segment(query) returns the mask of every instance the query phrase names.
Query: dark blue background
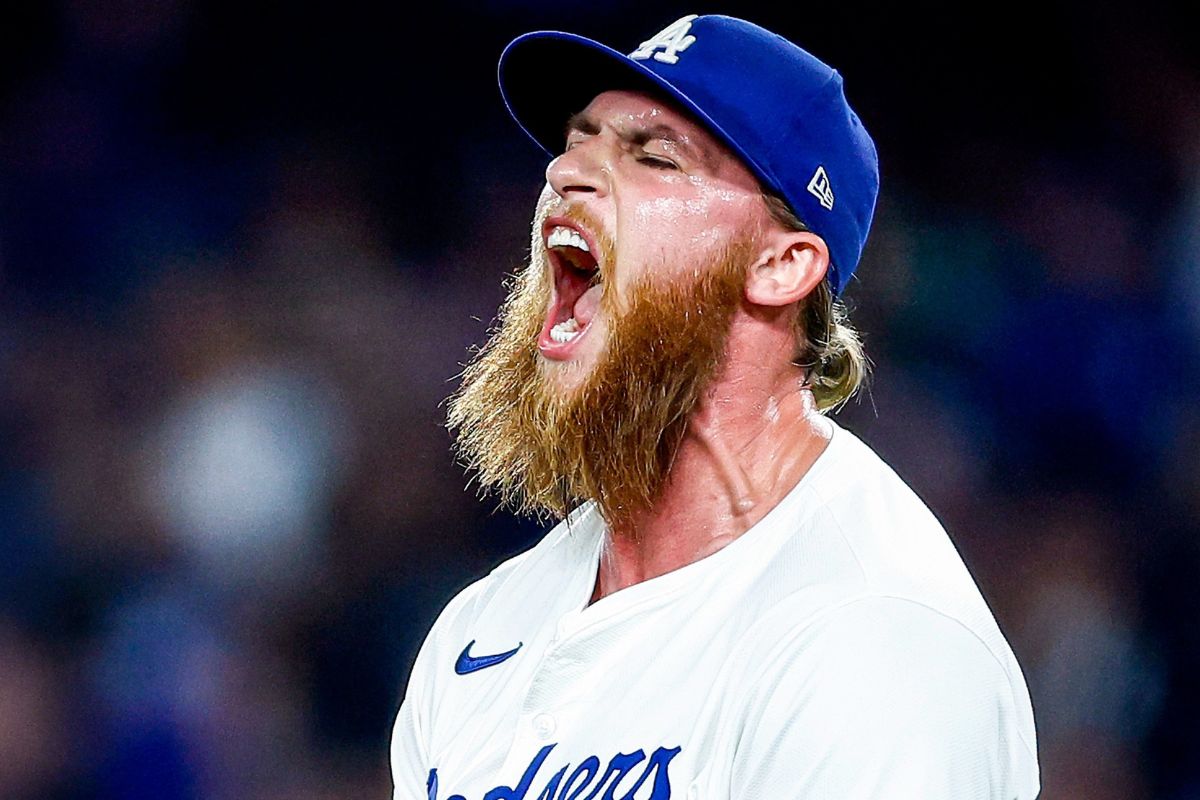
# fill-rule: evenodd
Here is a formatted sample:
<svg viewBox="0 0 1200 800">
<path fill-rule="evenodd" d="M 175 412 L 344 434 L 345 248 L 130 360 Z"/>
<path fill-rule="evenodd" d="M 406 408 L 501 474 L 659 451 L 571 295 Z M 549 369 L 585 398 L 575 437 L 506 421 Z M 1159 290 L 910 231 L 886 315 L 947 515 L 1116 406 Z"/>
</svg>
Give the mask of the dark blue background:
<svg viewBox="0 0 1200 800">
<path fill-rule="evenodd" d="M 475 497 L 452 458 L 439 404 L 503 298 L 501 279 L 522 263 L 544 163 L 505 115 L 493 78 L 499 50 L 518 32 L 552 27 L 587 33 L 626 51 L 686 12 L 733 12 L 783 33 L 836 66 L 880 150 L 884 184 L 875 230 L 848 297 L 877 369 L 871 391 L 839 417 L 887 457 L 945 522 L 1023 664 L 1033 695 L 1047 798 L 1200 798 L 1200 637 L 1192 615 L 1200 566 L 1197 548 L 1200 338 L 1200 64 L 1183 11 L 1157 2 L 1107 10 L 1090 3 L 920 4 L 701 7 L 667 3 L 438 3 L 422 7 L 173 0 L 65 0 L 0 11 L 0 797 L 10 798 L 352 798 L 387 796 L 387 736 L 412 656 L 438 609 L 462 585 L 535 540 L 542 526 L 514 520 Z M 571 79 L 571 64 L 550 64 L 546 87 Z"/>
</svg>

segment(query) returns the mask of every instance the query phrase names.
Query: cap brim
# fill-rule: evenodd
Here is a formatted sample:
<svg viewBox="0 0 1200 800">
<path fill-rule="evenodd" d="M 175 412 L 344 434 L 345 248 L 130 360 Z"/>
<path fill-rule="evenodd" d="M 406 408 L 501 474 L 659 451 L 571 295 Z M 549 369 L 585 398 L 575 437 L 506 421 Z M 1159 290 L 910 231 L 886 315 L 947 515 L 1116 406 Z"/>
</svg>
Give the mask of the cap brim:
<svg viewBox="0 0 1200 800">
<path fill-rule="evenodd" d="M 499 60 L 498 79 L 503 100 L 518 125 L 552 157 L 562 152 L 565 142 L 565 126 L 571 115 L 581 111 L 600 93 L 611 90 L 637 90 L 664 96 L 694 118 L 735 153 L 769 187 L 776 183 L 722 128 L 675 86 L 636 60 L 599 42 L 573 34 L 554 31 L 539 31 L 520 36 L 506 47 Z"/>
</svg>

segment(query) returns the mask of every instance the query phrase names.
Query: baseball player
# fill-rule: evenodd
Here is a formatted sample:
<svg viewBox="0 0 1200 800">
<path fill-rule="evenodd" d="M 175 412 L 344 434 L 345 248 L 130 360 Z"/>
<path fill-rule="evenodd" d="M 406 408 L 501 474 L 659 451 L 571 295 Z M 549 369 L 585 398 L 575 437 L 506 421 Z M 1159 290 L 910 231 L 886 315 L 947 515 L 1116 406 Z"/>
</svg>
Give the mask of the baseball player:
<svg viewBox="0 0 1200 800">
<path fill-rule="evenodd" d="M 740 19 L 692 15 L 679 20 L 626 55 L 580 36 L 546 31 L 518 37 L 500 57 L 500 90 L 517 123 L 553 157 L 534 217 L 531 261 L 515 283 L 495 335 L 467 369 L 449 410 L 461 453 L 483 483 L 515 509 L 562 518 L 540 543 L 461 592 L 442 612 L 419 653 L 394 727 L 391 760 L 396 800 L 711 800 L 818 799 L 1029 800 L 1040 790 L 1032 713 L 1022 671 L 944 529 L 920 500 L 865 444 L 825 415 L 857 390 L 867 363 L 838 298 L 854 272 L 872 219 L 879 182 L 875 146 L 845 98 L 839 74 L 793 43 Z"/>
</svg>

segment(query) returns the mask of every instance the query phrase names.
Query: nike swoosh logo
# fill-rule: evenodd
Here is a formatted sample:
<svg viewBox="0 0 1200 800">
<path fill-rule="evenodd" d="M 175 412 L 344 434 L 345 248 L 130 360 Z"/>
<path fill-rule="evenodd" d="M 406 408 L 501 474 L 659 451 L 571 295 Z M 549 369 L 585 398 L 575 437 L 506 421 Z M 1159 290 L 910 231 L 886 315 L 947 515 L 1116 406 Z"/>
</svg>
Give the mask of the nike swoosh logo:
<svg viewBox="0 0 1200 800">
<path fill-rule="evenodd" d="M 524 643 L 519 643 L 517 647 L 507 652 L 491 655 L 472 657 L 469 652 L 476 640 L 472 640 L 459 655 L 455 665 L 455 672 L 461 676 L 499 664 L 515 655 Z"/>
</svg>

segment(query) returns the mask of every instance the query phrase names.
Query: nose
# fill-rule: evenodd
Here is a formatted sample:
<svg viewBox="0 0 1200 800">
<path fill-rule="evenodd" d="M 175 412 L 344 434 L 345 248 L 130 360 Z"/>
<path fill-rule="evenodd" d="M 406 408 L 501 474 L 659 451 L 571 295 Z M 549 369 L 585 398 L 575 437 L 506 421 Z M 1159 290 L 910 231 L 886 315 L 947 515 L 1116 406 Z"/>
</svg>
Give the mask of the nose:
<svg viewBox="0 0 1200 800">
<path fill-rule="evenodd" d="M 598 135 L 578 143 L 551 161 L 547 168 L 546 177 L 549 184 L 560 197 L 566 198 L 573 194 L 587 193 L 602 196 L 608 192 L 608 179 L 612 172 L 603 151 L 603 146 Z"/>
</svg>

